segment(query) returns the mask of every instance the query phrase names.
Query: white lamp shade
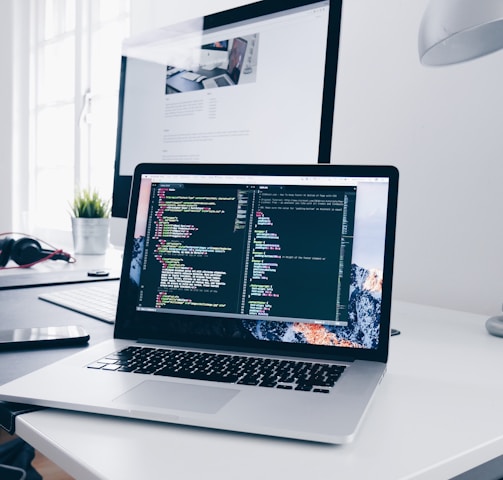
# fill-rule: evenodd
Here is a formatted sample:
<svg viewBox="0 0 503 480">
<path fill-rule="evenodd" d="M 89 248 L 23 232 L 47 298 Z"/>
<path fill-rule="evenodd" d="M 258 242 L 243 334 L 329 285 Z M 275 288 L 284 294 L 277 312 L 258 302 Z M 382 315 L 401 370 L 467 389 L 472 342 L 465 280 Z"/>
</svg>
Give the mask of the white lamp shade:
<svg viewBox="0 0 503 480">
<path fill-rule="evenodd" d="M 420 61 L 424 64 L 435 66 L 457 63 L 473 59 L 493 52 L 503 47 L 503 0 L 431 0 L 426 9 L 420 26 L 418 44 Z"/>
</svg>

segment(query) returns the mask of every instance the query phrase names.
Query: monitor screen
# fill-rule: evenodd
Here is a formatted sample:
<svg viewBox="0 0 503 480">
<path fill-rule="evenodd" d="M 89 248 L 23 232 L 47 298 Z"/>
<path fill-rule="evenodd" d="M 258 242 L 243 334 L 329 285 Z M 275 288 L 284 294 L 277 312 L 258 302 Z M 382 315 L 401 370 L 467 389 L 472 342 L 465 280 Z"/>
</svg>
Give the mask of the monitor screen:
<svg viewBox="0 0 503 480">
<path fill-rule="evenodd" d="M 260 2 L 184 22 L 128 39 L 123 48 L 112 215 L 116 217 L 127 217 L 131 179 L 135 166 L 140 163 L 329 163 L 330 155 L 342 0 L 294 0 L 287 3 L 265 0 Z"/>
</svg>

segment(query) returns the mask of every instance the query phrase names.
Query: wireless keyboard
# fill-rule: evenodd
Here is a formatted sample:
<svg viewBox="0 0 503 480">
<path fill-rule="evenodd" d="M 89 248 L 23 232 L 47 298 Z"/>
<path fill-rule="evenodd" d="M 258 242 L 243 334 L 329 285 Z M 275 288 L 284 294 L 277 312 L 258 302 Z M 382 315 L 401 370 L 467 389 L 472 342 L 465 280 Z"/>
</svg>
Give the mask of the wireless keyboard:
<svg viewBox="0 0 503 480">
<path fill-rule="evenodd" d="M 39 299 L 77 312 L 108 323 L 114 323 L 115 321 L 119 283 L 115 282 L 98 282 L 98 284 L 88 285 L 70 289 L 46 293 L 39 295 Z"/>
</svg>

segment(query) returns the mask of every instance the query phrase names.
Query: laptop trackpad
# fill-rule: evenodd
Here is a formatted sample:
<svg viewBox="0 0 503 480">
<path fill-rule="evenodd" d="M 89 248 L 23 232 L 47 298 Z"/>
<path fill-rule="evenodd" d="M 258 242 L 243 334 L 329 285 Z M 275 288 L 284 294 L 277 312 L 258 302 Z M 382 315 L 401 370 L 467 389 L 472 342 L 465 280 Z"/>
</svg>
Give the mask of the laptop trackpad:
<svg viewBox="0 0 503 480">
<path fill-rule="evenodd" d="M 170 382 L 166 382 L 144 381 L 144 382 L 118 397 L 113 401 L 116 402 L 139 406 L 184 410 L 205 413 L 216 413 L 237 394 L 239 390 L 223 388 L 193 385 Z"/>
</svg>

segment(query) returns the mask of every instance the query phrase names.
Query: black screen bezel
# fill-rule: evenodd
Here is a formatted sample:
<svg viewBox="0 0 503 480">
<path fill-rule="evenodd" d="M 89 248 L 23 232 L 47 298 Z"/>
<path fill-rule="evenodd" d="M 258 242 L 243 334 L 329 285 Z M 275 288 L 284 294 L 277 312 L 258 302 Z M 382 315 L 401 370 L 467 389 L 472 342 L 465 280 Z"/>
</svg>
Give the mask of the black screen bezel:
<svg viewBox="0 0 503 480">
<path fill-rule="evenodd" d="M 338 62 L 342 4 L 342 0 L 329 0 L 329 17 L 326 56 L 319 143 L 317 163 L 330 163 L 333 118 Z M 124 106 L 125 85 L 127 72 L 127 58 L 123 56 L 121 66 L 116 143 L 116 150 L 114 168 L 114 177 L 112 201 L 112 217 L 127 218 L 132 180 L 132 176 L 120 174 L 122 133 Z M 275 0 L 263 0 L 263 1 L 246 5 L 228 10 L 205 16 L 202 23 L 204 30 L 210 29 L 299 7 L 317 3 L 321 0 L 290 0 L 286 3 Z"/>
</svg>

